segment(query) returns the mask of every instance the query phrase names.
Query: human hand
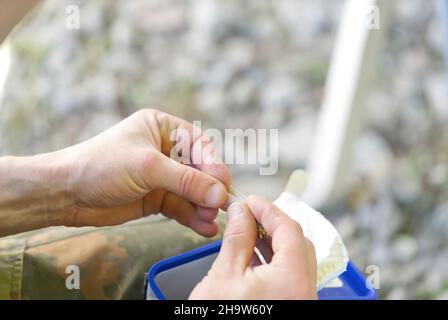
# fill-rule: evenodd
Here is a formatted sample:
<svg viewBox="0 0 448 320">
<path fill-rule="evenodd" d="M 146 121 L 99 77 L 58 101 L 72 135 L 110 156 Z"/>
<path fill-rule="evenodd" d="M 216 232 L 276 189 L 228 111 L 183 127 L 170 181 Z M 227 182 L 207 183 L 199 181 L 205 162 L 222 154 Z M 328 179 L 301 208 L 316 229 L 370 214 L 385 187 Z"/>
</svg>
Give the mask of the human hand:
<svg viewBox="0 0 448 320">
<path fill-rule="evenodd" d="M 290 218 L 279 209 L 269 202 L 257 196 L 249 196 L 244 203 L 233 203 L 228 210 L 228 222 L 224 235 L 221 249 L 207 276 L 194 288 L 189 299 L 317 299 L 316 286 L 317 266 L 314 248 L 311 242 L 305 237 L 299 224 Z M 254 252 L 254 248 L 257 235 L 256 221 L 262 224 L 267 233 L 272 239 L 272 247 L 273 253 L 272 260 L 267 264 L 254 267 L 250 266 Z"/>
<path fill-rule="evenodd" d="M 218 231 L 218 225 L 214 222 L 219 207 L 223 206 L 231 180 L 227 167 L 215 159 L 211 145 L 203 135 L 194 140 L 171 141 L 176 130 L 185 130 L 193 139 L 193 126 L 185 121 L 157 110 L 145 109 L 137 112 L 110 129 L 87 141 L 58 153 L 58 157 L 65 159 L 63 169 L 55 171 L 58 176 L 54 181 L 61 181 L 61 175 L 66 175 L 66 197 L 72 201 L 74 205 L 66 205 L 61 223 L 68 226 L 95 226 L 114 225 L 144 216 L 160 212 L 169 217 L 205 236 L 214 236 Z M 200 163 L 187 166 L 169 158 L 174 146 L 179 151 L 187 142 L 189 151 L 200 152 Z"/>
</svg>

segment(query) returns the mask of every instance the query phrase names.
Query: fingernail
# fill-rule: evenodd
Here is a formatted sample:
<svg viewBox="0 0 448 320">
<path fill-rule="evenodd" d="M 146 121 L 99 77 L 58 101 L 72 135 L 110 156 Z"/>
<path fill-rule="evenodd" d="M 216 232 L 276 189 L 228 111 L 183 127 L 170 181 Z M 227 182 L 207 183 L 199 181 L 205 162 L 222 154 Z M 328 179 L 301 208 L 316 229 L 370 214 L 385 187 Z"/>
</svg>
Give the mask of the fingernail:
<svg viewBox="0 0 448 320">
<path fill-rule="evenodd" d="M 223 193 L 225 192 L 224 188 L 221 184 L 215 183 L 207 190 L 204 201 L 206 205 L 213 206 L 219 206 L 219 202 L 223 197 Z"/>
<path fill-rule="evenodd" d="M 234 218 L 236 216 L 242 213 L 243 211 L 243 210 L 239 203 L 233 203 L 228 209 L 227 213 L 228 217 L 229 220 Z"/>
</svg>

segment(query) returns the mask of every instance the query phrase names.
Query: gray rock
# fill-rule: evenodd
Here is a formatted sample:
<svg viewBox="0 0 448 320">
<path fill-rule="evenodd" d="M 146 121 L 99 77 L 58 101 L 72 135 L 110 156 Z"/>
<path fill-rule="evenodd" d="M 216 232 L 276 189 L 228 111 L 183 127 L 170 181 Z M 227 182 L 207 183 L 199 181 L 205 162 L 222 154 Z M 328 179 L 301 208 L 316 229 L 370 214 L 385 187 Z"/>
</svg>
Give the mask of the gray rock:
<svg viewBox="0 0 448 320">
<path fill-rule="evenodd" d="M 354 145 L 353 168 L 354 172 L 368 180 L 370 188 L 372 188 L 374 193 L 380 193 L 384 187 L 390 180 L 390 176 L 392 169 L 394 158 L 393 154 L 383 137 L 372 130 L 367 130 L 359 136 Z"/>
<path fill-rule="evenodd" d="M 394 194 L 400 201 L 409 203 L 415 199 L 421 192 L 421 186 L 420 182 L 417 178 L 415 171 L 414 164 L 407 158 L 400 158 L 402 159 L 397 159 L 394 168 L 392 178 L 394 182 L 392 185 L 392 190 Z"/>
<path fill-rule="evenodd" d="M 417 244 L 416 239 L 408 235 L 402 235 L 395 239 L 392 243 L 392 253 L 395 259 L 401 262 L 409 262 L 416 255 L 417 251 Z M 408 279 L 411 280 L 413 279 Z"/>
<path fill-rule="evenodd" d="M 435 111 L 437 115 L 441 121 L 448 121 L 448 109 L 447 105 L 448 97 L 448 76 L 444 73 L 440 74 L 436 74 L 428 78 L 425 84 L 425 90 L 427 95 L 429 99 L 430 105 Z"/>
<path fill-rule="evenodd" d="M 196 100 L 196 104 L 199 109 L 204 112 L 211 113 L 215 113 L 226 108 L 226 101 L 225 92 L 218 88 L 209 88 L 200 91 L 197 95 Z"/>
<path fill-rule="evenodd" d="M 298 96 L 301 89 L 297 81 L 291 77 L 279 75 L 272 78 L 269 81 L 263 88 L 261 94 L 261 107 L 267 109 L 273 108 L 274 109 L 281 109 L 290 107 L 294 105 L 298 100 Z"/>
</svg>

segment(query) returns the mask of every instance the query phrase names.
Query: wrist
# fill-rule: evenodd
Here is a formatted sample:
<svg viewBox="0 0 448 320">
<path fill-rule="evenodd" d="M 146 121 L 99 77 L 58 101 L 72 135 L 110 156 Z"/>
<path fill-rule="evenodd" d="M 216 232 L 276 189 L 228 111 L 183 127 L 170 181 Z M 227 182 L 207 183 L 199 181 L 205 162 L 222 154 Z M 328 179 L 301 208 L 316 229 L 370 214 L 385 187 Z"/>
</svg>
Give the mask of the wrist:
<svg viewBox="0 0 448 320">
<path fill-rule="evenodd" d="M 66 225 L 67 218 L 75 215 L 76 210 L 74 190 L 74 184 L 71 175 L 77 162 L 71 155 L 71 149 L 64 149 L 59 151 L 40 155 L 33 157 L 35 162 L 35 166 L 34 170 L 42 170 L 44 177 L 43 179 L 47 184 L 46 188 L 47 192 L 45 199 L 44 222 L 46 226 L 57 226 Z"/>
<path fill-rule="evenodd" d="M 63 225 L 66 213 L 75 210 L 74 202 L 69 183 L 70 162 L 64 151 L 57 152 L 27 157 L 4 157 L 0 159 L 0 171 L 3 178 L 0 185 L 3 195 L 0 195 L 0 215 L 5 217 L 9 223 L 1 226 L 2 233 L 13 233 L 52 226 Z"/>
</svg>

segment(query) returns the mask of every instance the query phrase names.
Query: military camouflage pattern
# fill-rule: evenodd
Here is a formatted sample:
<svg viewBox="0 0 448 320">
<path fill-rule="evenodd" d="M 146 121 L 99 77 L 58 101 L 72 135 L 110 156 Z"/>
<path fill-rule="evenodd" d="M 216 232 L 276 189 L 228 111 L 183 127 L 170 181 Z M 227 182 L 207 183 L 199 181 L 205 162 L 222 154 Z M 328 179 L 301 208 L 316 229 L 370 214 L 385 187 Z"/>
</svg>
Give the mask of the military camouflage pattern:
<svg viewBox="0 0 448 320">
<path fill-rule="evenodd" d="M 146 282 L 145 275 L 150 266 L 161 259 L 181 253 L 217 239 L 220 235 L 210 239 L 199 236 L 189 229 L 159 215 L 145 218 L 117 226 L 97 228 L 91 227 L 78 228 L 54 227 L 0 238 L 0 299 L 144 299 Z M 79 267 L 80 275 L 80 289 L 68 289 L 65 282 L 70 273 L 66 273 L 68 265 L 75 265 Z M 218 219 L 222 232 L 225 220 L 222 215 Z"/>
</svg>

